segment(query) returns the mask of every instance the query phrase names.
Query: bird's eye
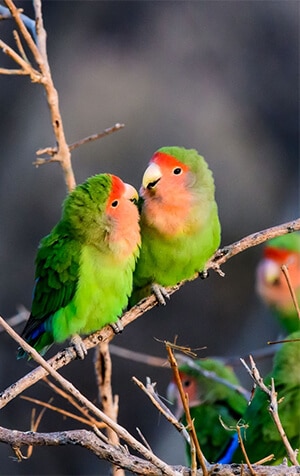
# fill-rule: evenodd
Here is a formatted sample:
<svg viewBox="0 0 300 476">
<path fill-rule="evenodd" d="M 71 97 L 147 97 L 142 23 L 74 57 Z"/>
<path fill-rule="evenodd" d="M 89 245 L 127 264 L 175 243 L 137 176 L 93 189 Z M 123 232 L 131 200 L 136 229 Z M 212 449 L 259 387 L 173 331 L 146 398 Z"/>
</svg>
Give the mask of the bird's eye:
<svg viewBox="0 0 300 476">
<path fill-rule="evenodd" d="M 115 208 L 118 206 L 119 202 L 118 200 L 114 200 L 111 204 L 112 207 Z"/>
<path fill-rule="evenodd" d="M 191 381 L 189 380 L 184 380 L 182 383 L 183 387 L 187 388 L 188 387 L 191 385 Z"/>
<path fill-rule="evenodd" d="M 173 174 L 176 175 L 180 175 L 182 173 L 182 169 L 179 167 L 177 167 L 173 169 Z"/>
</svg>

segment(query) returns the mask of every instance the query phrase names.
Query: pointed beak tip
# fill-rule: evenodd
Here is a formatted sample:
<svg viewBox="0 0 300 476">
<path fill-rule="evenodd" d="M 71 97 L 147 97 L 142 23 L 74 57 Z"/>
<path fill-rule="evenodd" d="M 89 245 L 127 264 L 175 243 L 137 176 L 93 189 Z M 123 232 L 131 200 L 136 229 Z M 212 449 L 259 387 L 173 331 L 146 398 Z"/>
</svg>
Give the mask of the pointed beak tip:
<svg viewBox="0 0 300 476">
<path fill-rule="evenodd" d="M 137 191 L 132 185 L 125 183 L 125 192 L 124 196 L 129 200 L 134 201 L 138 201 L 139 196 Z"/>
<path fill-rule="evenodd" d="M 162 173 L 160 167 L 156 164 L 157 163 L 151 162 L 144 173 L 142 181 L 142 185 L 144 189 L 150 188 L 154 188 L 154 187 L 162 177 Z M 151 187 L 148 186 L 152 184 L 154 185 Z"/>
</svg>

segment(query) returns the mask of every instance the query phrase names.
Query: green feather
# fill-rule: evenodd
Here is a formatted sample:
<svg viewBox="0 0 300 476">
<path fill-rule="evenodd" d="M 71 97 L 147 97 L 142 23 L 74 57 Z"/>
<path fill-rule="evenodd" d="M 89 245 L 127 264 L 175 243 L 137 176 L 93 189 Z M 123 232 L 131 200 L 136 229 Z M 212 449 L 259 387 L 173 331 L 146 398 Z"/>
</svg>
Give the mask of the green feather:
<svg viewBox="0 0 300 476">
<path fill-rule="evenodd" d="M 264 380 L 267 385 L 270 385 L 271 379 L 274 377 L 275 389 L 278 394 L 277 398 L 280 402 L 278 408 L 279 415 L 285 432 L 291 445 L 294 450 L 300 447 L 300 341 L 283 344 L 274 357 L 274 362 L 272 371 Z M 251 463 L 254 463 L 273 453 L 276 458 L 267 464 L 273 465 L 280 464 L 287 455 L 284 445 L 277 429 L 268 411 L 269 402 L 268 397 L 263 391 L 257 388 L 255 394 L 251 403 L 243 416 L 243 421 L 249 426 L 245 431 L 245 445 L 246 451 Z M 240 447 L 234 455 L 233 462 L 238 463 L 244 460 Z M 287 337 L 290 339 L 296 338 L 300 339 L 300 332 L 296 332 Z"/>
<path fill-rule="evenodd" d="M 22 335 L 37 351 L 44 353 L 53 342 L 62 342 L 74 334 L 86 334 L 99 329 L 105 325 L 116 321 L 126 306 L 132 287 L 132 275 L 138 252 L 138 243 L 131 255 L 123 259 L 110 247 L 110 234 L 114 224 L 106 213 L 106 208 L 112 187 L 112 175 L 103 174 L 91 177 L 68 195 L 63 204 L 62 218 L 47 237 L 41 240 L 36 259 L 36 283 L 34 291 L 31 314 Z M 21 348 L 17 357 L 22 357 L 26 354 Z M 138 227 L 138 214 L 136 213 L 137 221 L 131 225 Z"/>
<path fill-rule="evenodd" d="M 164 286 L 174 285 L 183 280 L 193 278 L 195 274 L 204 270 L 206 263 L 220 245 L 220 226 L 217 205 L 215 199 L 215 188 L 212 173 L 203 157 L 199 155 L 196 150 L 179 147 L 164 147 L 157 151 L 174 157 L 189 168 L 186 180 L 186 192 L 191 198 L 193 202 L 190 209 L 186 209 L 181 231 L 176 234 L 164 233 L 149 221 L 145 204 L 146 199 L 140 202 L 141 214 L 140 224 L 141 228 L 142 244 L 140 255 L 134 274 L 134 283 L 133 292 L 129 302 L 131 307 L 142 298 L 151 293 L 151 285 L 155 283 Z M 176 195 L 177 190 L 173 189 L 172 201 L 180 208 L 180 202 Z M 157 214 L 164 214 L 163 203 L 161 207 L 157 206 Z M 150 195 L 149 201 L 154 200 Z M 167 212 L 169 220 L 171 214 Z"/>
</svg>

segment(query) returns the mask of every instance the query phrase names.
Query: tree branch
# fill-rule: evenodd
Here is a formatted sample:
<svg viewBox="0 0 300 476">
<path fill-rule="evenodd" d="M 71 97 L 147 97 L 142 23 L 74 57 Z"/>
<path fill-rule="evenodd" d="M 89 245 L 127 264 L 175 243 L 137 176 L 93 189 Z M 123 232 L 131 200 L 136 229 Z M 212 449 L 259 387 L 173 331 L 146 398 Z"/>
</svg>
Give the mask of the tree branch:
<svg viewBox="0 0 300 476">
<path fill-rule="evenodd" d="M 245 250 L 262 243 L 268 239 L 298 230 L 300 230 L 300 218 L 290 222 L 260 231 L 245 237 L 240 240 L 217 251 L 207 264 L 206 269 L 214 269 L 228 261 L 232 257 Z M 38 367 L 23 377 L 0 393 L 0 408 L 2 408 L 14 398 L 26 389 L 33 385 L 41 379 L 45 377 L 47 373 L 44 368 Z M 157 299 L 152 295 L 141 301 L 122 316 L 122 323 L 124 328 L 129 324 L 157 305 Z M 114 338 L 115 334 L 110 326 L 107 326 L 102 329 L 89 336 L 83 340 L 87 350 L 93 348 L 100 342 L 110 341 Z M 68 347 L 62 351 L 57 353 L 55 356 L 48 360 L 48 364 L 54 369 L 58 369 L 68 364 L 77 357 L 73 347 Z M 168 288 L 168 293 L 172 294 L 185 284 L 185 280 L 178 285 Z M 0 326 L 4 320 L 0 315 Z"/>
<path fill-rule="evenodd" d="M 38 66 L 38 71 L 29 63 L 2 41 L 0 39 L 0 48 L 16 62 L 24 72 L 24 74 L 28 74 L 33 82 L 38 82 L 45 88 L 47 100 L 50 112 L 53 131 L 57 142 L 57 152 L 56 159 L 60 164 L 62 168 L 67 189 L 70 191 L 74 188 L 76 184 L 71 162 L 71 155 L 66 140 L 60 111 L 58 94 L 54 86 L 47 57 L 46 40 L 46 32 L 43 25 L 41 10 L 41 0 L 34 0 L 34 6 L 36 18 L 37 42 L 37 46 L 27 29 L 22 19 L 20 11 L 17 9 L 12 0 L 4 0 L 19 29 L 22 36 L 30 50 Z"/>
</svg>

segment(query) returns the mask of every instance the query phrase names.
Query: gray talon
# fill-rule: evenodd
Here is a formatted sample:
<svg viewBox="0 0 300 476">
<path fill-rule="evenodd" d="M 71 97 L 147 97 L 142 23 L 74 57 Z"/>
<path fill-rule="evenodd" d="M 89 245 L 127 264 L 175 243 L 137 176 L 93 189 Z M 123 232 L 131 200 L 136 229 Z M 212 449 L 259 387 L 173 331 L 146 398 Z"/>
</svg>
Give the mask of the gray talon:
<svg viewBox="0 0 300 476">
<path fill-rule="evenodd" d="M 170 300 L 170 297 L 166 289 L 158 284 L 155 283 L 151 285 L 151 289 L 155 296 L 160 305 L 166 305 L 166 299 Z"/>
<path fill-rule="evenodd" d="M 85 346 L 81 337 L 77 334 L 73 335 L 70 341 L 72 346 L 74 347 L 76 353 L 78 358 L 82 360 L 84 359 L 87 354 L 87 350 Z"/>
<path fill-rule="evenodd" d="M 112 328 L 115 334 L 121 333 L 124 329 L 124 327 L 120 319 L 118 319 L 115 323 L 111 323 L 110 325 Z"/>
</svg>

